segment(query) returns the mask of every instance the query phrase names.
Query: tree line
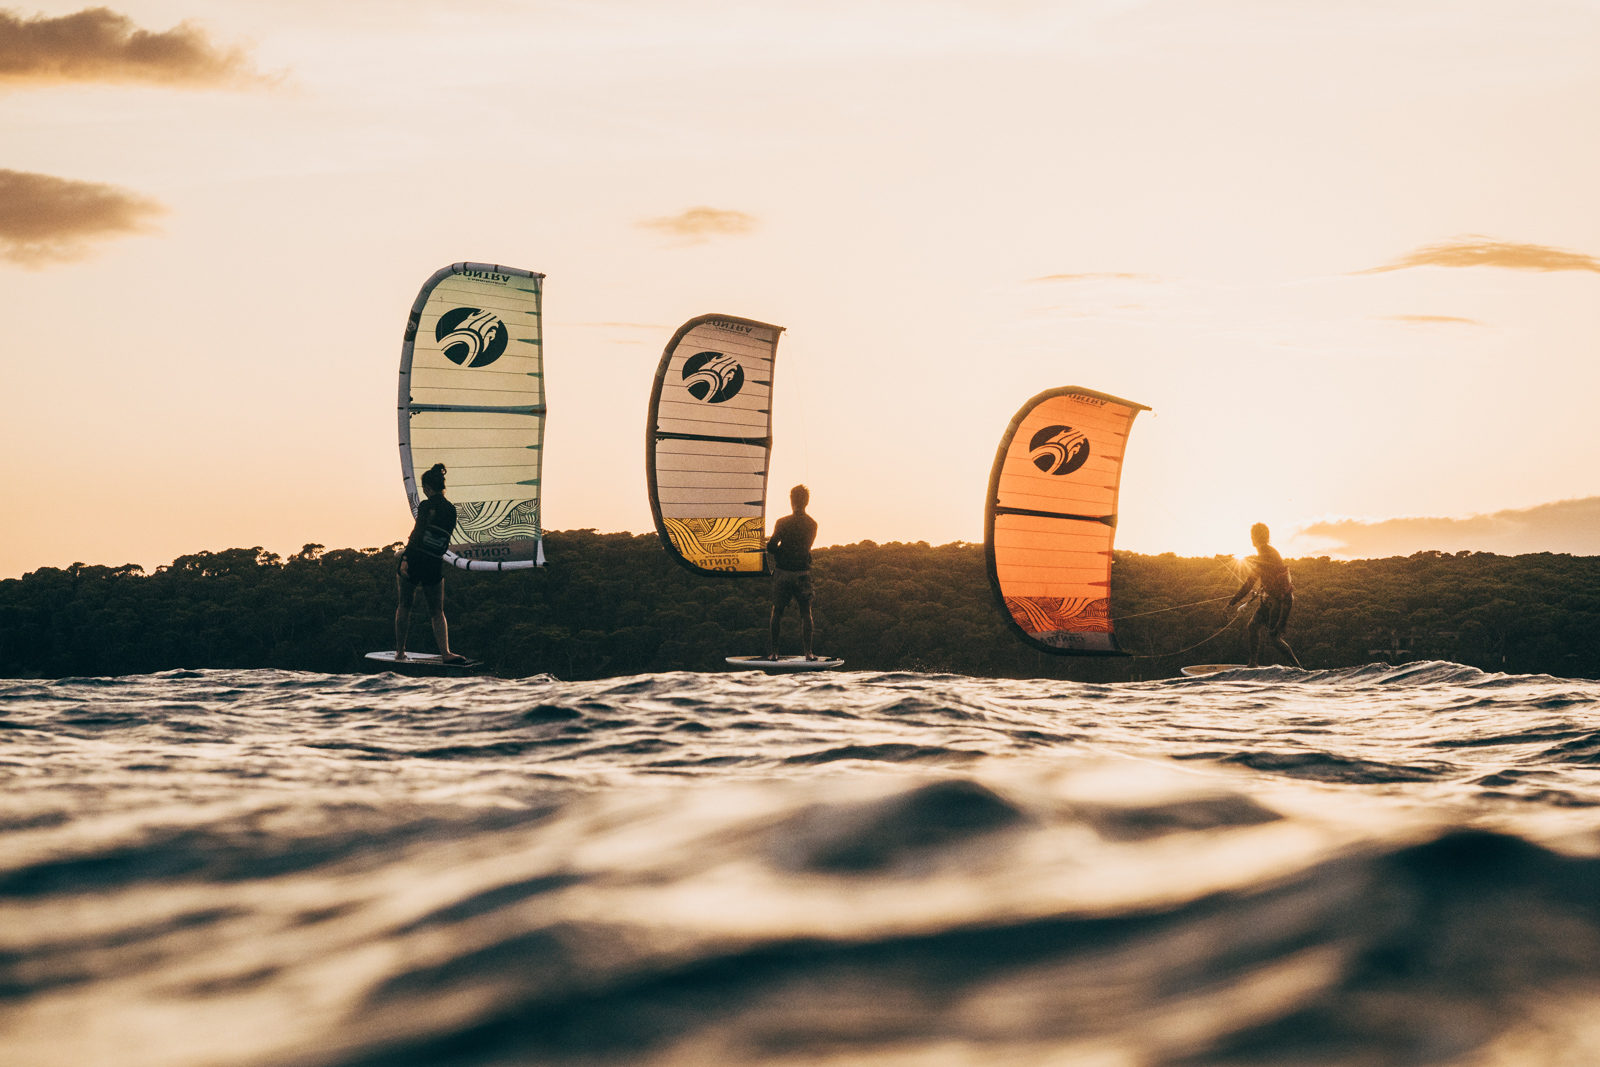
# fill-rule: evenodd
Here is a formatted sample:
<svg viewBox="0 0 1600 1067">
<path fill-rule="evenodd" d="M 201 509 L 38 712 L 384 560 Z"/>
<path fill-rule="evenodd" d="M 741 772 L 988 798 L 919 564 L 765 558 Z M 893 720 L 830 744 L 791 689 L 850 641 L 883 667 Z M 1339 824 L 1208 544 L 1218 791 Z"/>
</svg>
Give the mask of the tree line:
<svg viewBox="0 0 1600 1067">
<path fill-rule="evenodd" d="M 335 673 L 361 670 L 365 652 L 393 648 L 395 547 L 331 550 L 311 544 L 286 558 L 252 547 L 191 554 L 148 573 L 138 565 L 43 568 L 0 583 L 0 676 L 48 678 L 134 674 L 181 668 L 277 668 Z M 981 544 L 862 543 L 815 550 L 817 651 L 846 659 L 846 668 L 1111 681 L 1172 677 L 1186 663 L 1244 661 L 1244 619 L 1225 614 L 1225 601 L 1238 585 L 1231 559 L 1115 552 L 1112 609 L 1121 645 L 1137 656 L 1124 659 L 1057 658 L 1024 647 L 1005 626 L 989 589 Z M 654 535 L 568 530 L 547 533 L 548 568 L 502 573 L 447 571 L 445 593 L 453 647 L 486 661 L 504 677 L 546 673 L 571 681 L 670 670 L 725 670 L 724 656 L 764 651 L 769 589 L 764 579 L 692 576 L 669 560 Z M 1491 670 L 1600 677 L 1600 557 L 1422 552 L 1411 556 L 1342 562 L 1323 557 L 1291 560 L 1297 597 L 1288 635 L 1306 668 L 1342 667 L 1380 660 L 1447 659 Z M 424 603 L 419 595 L 409 648 L 432 650 Z M 786 651 L 799 651 L 792 608 L 785 629 Z"/>
</svg>

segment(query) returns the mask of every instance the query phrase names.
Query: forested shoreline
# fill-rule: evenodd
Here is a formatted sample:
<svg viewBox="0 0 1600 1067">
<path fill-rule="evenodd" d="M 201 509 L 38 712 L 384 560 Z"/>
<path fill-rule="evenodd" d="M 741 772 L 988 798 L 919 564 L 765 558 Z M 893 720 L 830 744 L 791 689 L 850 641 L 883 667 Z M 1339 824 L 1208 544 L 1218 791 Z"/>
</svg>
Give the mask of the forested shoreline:
<svg viewBox="0 0 1600 1067">
<path fill-rule="evenodd" d="M 286 558 L 254 548 L 195 553 L 147 574 L 137 565 L 45 568 L 0 583 L 0 676 L 46 678 L 135 674 L 182 668 L 277 668 L 335 673 L 360 670 L 365 652 L 393 647 L 394 547 L 332 550 L 312 544 Z M 1173 676 L 1184 663 L 1243 661 L 1243 619 L 1228 620 L 1223 601 L 1237 586 L 1229 559 L 1116 552 L 1112 611 L 1123 646 L 1138 657 L 1106 660 L 1050 657 L 1024 647 L 1005 627 L 988 588 L 981 545 L 864 542 L 815 550 L 817 649 L 846 659 L 848 668 L 1110 681 Z M 760 579 L 693 577 L 667 559 L 655 536 L 572 530 L 547 534 L 548 568 L 500 574 L 447 571 L 445 596 L 453 647 L 485 660 L 506 677 L 546 672 L 570 681 L 669 670 L 725 670 L 724 656 L 763 651 L 768 584 Z M 1289 637 L 1307 668 L 1343 667 L 1377 660 L 1448 659 L 1490 670 L 1600 677 L 1600 557 L 1421 552 L 1408 557 L 1350 561 L 1310 558 L 1291 560 L 1297 596 Z M 433 643 L 419 596 L 410 647 L 430 651 Z M 792 612 L 785 632 L 787 651 L 798 650 Z"/>
</svg>

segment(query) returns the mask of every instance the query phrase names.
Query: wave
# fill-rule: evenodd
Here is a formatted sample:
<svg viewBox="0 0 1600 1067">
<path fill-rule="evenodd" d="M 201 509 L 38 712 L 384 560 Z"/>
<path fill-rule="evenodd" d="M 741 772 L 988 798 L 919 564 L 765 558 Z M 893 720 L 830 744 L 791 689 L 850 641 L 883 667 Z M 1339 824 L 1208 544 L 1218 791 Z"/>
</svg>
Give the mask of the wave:
<svg viewBox="0 0 1600 1067">
<path fill-rule="evenodd" d="M 1164 1065 L 1580 1063 L 1597 1050 L 1591 1020 L 1600 1004 L 1600 860 L 1459 823 L 1392 819 L 1350 833 L 1281 798 L 1270 802 L 1212 780 L 1129 761 L 1089 760 L 1050 770 L 995 766 L 982 775 L 913 769 L 875 774 L 518 794 L 519 807 L 293 802 L 15 868 L 0 880 L 0 996 L 14 1007 L 0 1050 L 26 1063 L 267 1062 L 327 1067 L 423 1064 L 698 1064 L 1088 1062 Z M 151 1017 L 163 1020 L 157 1058 L 112 1037 L 146 1031 Z"/>
<path fill-rule="evenodd" d="M 682 672 L 585 682 L 208 670 L 108 679 L 0 681 L 0 1062 L 32 1065 L 262 1063 L 323 1067 L 402 1064 L 713 1065 L 1063 1063 L 1238 1067 L 1246 1063 L 1518 1065 L 1600 1063 L 1596 969 L 1600 964 L 1600 683 L 1424 663 L 1317 673 L 1271 668 L 1193 679 L 1102 685 L 893 672 L 780 677 Z"/>
</svg>

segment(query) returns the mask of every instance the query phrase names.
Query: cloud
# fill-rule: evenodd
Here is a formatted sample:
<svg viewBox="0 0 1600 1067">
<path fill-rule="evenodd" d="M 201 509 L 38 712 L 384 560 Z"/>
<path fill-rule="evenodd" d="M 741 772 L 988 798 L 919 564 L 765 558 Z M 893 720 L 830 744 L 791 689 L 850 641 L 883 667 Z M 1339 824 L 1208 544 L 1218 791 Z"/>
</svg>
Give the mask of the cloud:
<svg viewBox="0 0 1600 1067">
<path fill-rule="evenodd" d="M 1487 324 L 1475 319 L 1451 316 L 1433 315 L 1395 315 L 1391 316 L 1383 316 L 1383 320 L 1412 324 L 1437 324 L 1483 326 Z"/>
<path fill-rule="evenodd" d="M 693 243 L 698 243 L 717 235 L 736 235 L 752 232 L 758 223 L 755 217 L 740 211 L 725 210 L 704 206 L 696 206 L 676 215 L 639 221 L 636 225 Z"/>
<path fill-rule="evenodd" d="M 149 220 L 166 209 L 155 201 L 111 185 L 71 180 L 54 176 L 0 169 L 0 258 L 31 268 L 79 259 L 89 254 L 91 243 L 150 230 Z"/>
<path fill-rule="evenodd" d="M 140 82 L 183 87 L 234 87 L 271 81 L 256 71 L 242 48 L 225 49 L 212 42 L 200 25 L 186 21 L 163 33 L 139 29 L 128 16 L 97 6 L 59 17 L 39 15 L 26 19 L 16 12 L 0 9 L 0 84 L 121 83 Z"/>
<path fill-rule="evenodd" d="M 1157 279 L 1152 276 L 1138 273 L 1120 272 L 1092 272 L 1090 273 L 1077 273 L 1057 274 L 1030 279 L 1033 283 L 1051 283 L 1108 280 L 1138 280 L 1153 281 Z"/>
<path fill-rule="evenodd" d="M 1314 523 L 1298 531 L 1296 537 L 1326 539 L 1337 542 L 1338 548 L 1327 550 L 1351 558 L 1374 558 L 1411 554 L 1420 550 L 1461 551 L 1488 551 L 1508 555 L 1538 552 L 1564 552 L 1576 555 L 1600 555 L 1600 497 L 1587 497 L 1463 518 L 1403 517 L 1373 522 L 1352 519 Z"/>
<path fill-rule="evenodd" d="M 1476 267 L 1494 267 L 1545 272 L 1564 271 L 1587 271 L 1600 273 L 1600 260 L 1588 255 L 1540 245 L 1502 242 L 1478 235 L 1469 234 L 1436 244 L 1425 246 L 1388 264 L 1355 272 L 1360 275 L 1431 266 L 1459 268 Z"/>
</svg>

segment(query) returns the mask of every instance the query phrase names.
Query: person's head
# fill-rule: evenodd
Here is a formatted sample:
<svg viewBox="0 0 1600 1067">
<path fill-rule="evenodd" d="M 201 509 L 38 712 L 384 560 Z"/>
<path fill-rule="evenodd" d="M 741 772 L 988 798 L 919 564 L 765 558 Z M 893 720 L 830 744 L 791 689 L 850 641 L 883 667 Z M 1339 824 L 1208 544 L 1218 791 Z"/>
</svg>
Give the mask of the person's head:
<svg viewBox="0 0 1600 1067">
<path fill-rule="evenodd" d="M 1263 523 L 1257 523 L 1252 526 L 1250 531 L 1252 543 L 1258 547 L 1264 546 L 1268 544 L 1270 540 L 1270 531 L 1268 526 Z"/>
<path fill-rule="evenodd" d="M 803 510 L 809 502 L 810 494 L 808 487 L 802 484 L 793 487 L 790 492 L 791 507 L 797 512 Z"/>
<path fill-rule="evenodd" d="M 436 463 L 421 476 L 421 484 L 424 491 L 427 495 L 442 494 L 445 489 L 445 477 L 447 469 L 443 463 Z"/>
</svg>

